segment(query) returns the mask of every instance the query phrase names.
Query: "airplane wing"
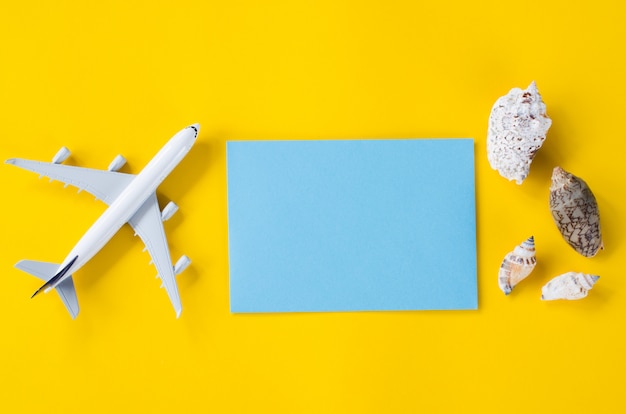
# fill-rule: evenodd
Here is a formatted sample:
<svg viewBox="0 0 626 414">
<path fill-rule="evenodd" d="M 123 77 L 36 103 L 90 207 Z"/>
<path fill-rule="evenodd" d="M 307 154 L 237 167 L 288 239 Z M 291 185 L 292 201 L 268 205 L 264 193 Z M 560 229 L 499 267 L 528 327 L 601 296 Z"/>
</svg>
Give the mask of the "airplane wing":
<svg viewBox="0 0 626 414">
<path fill-rule="evenodd" d="M 153 193 L 133 216 L 129 221 L 136 234 L 139 235 L 148 250 L 154 264 L 165 288 L 178 318 L 182 310 L 181 303 L 166 237 L 162 224 L 161 213 L 155 192 Z"/>
<path fill-rule="evenodd" d="M 84 190 L 88 192 L 108 205 L 110 205 L 131 181 L 135 176 L 131 174 L 122 173 L 79 167 L 43 162 L 20 159 L 8 159 L 6 163 L 25 169 L 64 183 L 70 185 L 77 187 L 79 191 Z"/>
</svg>

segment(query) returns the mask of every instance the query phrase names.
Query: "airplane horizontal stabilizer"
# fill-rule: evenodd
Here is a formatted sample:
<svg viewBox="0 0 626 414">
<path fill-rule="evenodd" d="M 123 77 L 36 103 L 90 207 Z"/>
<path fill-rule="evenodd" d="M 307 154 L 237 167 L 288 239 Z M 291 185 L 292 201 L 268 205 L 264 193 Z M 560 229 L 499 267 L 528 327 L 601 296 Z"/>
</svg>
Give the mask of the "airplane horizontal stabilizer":
<svg viewBox="0 0 626 414">
<path fill-rule="evenodd" d="M 59 265 L 54 263 L 40 262 L 28 260 L 22 260 L 15 265 L 15 267 L 38 278 L 47 282 L 54 278 L 57 272 Z M 71 316 L 75 318 L 79 311 L 79 307 L 76 293 L 72 277 L 69 276 L 55 287 L 56 290 Z"/>
</svg>

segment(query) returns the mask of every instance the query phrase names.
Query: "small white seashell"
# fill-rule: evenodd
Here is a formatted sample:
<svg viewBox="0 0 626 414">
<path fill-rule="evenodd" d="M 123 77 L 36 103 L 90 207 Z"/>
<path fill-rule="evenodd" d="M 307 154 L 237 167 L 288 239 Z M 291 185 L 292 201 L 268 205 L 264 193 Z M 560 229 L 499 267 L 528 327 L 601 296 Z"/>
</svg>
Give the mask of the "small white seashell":
<svg viewBox="0 0 626 414">
<path fill-rule="evenodd" d="M 526 90 L 514 88 L 506 95 L 499 98 L 493 106 L 489 120 L 487 143 L 487 151 L 488 159 L 492 168 L 499 171 L 500 175 L 510 180 L 516 180 L 516 184 L 521 184 L 528 175 L 531 163 L 538 149 L 542 146 L 552 122 L 546 113 L 546 107 L 533 81 Z"/>
<path fill-rule="evenodd" d="M 534 237 L 532 236 L 518 246 L 511 252 L 507 254 L 501 264 L 498 276 L 498 281 L 500 289 L 507 295 L 511 292 L 513 288 L 530 274 L 536 265 L 536 261 Z"/>
<path fill-rule="evenodd" d="M 553 219 L 566 242 L 579 253 L 586 257 L 593 257 L 603 247 L 598 206 L 594 195 L 584 181 L 559 167 L 554 167 L 550 192 L 550 207 Z"/>
<path fill-rule="evenodd" d="M 587 296 L 588 292 L 592 288 L 599 278 L 600 276 L 573 272 L 569 272 L 556 277 L 546 284 L 542 289 L 542 300 L 555 300 L 559 299 L 574 300 L 581 299 Z"/>
</svg>

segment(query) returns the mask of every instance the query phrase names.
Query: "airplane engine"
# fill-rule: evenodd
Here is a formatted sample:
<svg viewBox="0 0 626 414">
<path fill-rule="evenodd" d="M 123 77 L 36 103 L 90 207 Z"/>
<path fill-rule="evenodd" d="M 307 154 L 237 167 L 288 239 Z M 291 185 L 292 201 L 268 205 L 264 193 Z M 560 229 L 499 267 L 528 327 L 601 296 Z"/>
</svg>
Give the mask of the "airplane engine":
<svg viewBox="0 0 626 414">
<path fill-rule="evenodd" d="M 177 275 L 181 273 L 188 267 L 191 262 L 191 261 L 186 255 L 182 255 L 176 263 L 174 267 L 174 274 Z"/>
<path fill-rule="evenodd" d="M 66 160 L 70 155 L 71 153 L 69 149 L 63 145 L 53 158 L 52 161 L 55 164 L 59 164 Z"/>
<path fill-rule="evenodd" d="M 178 210 L 180 208 L 172 201 L 170 201 L 165 207 L 162 211 L 161 215 L 162 217 L 162 221 L 164 222 L 171 218 Z"/>
<path fill-rule="evenodd" d="M 119 171 L 126 163 L 126 159 L 121 155 L 117 155 L 113 160 L 108 167 L 108 171 L 115 172 Z"/>
</svg>

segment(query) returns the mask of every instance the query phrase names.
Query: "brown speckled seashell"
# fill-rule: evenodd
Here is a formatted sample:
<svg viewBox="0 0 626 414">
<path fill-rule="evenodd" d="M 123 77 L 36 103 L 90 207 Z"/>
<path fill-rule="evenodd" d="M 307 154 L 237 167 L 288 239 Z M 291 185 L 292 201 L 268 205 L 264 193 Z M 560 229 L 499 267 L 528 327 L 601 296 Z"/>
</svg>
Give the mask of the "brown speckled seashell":
<svg viewBox="0 0 626 414">
<path fill-rule="evenodd" d="M 552 183 L 550 189 L 550 208 L 555 224 L 568 244 L 583 256 L 592 258 L 603 247 L 598 206 L 594 195 L 584 181 L 559 167 L 555 167 L 552 176 Z"/>
</svg>

